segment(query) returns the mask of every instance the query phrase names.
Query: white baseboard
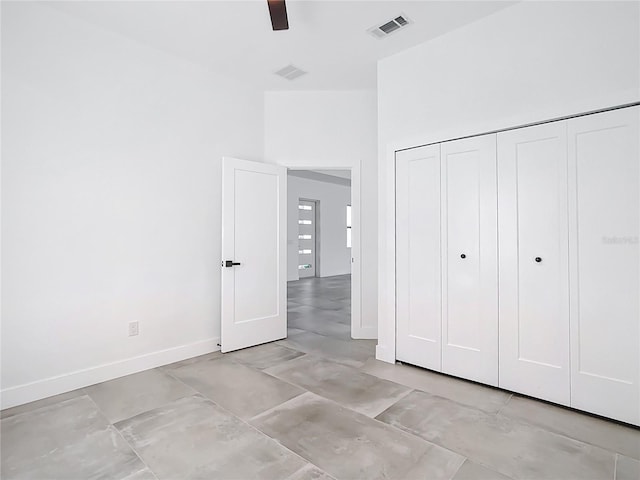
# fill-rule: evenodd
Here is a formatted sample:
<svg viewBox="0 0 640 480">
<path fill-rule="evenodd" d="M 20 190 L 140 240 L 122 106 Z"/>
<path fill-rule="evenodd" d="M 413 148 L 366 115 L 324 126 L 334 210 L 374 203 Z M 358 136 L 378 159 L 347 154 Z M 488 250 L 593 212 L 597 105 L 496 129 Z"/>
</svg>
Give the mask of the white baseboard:
<svg viewBox="0 0 640 480">
<path fill-rule="evenodd" d="M 56 376 L 33 382 L 4 389 L 0 392 L 0 404 L 2 409 L 9 408 L 92 385 L 124 376 L 219 350 L 220 338 L 213 338 L 197 342 L 150 353 Z"/>
<path fill-rule="evenodd" d="M 382 345 L 376 345 L 376 359 L 382 361 L 389 363 L 395 363 L 396 360 L 395 357 L 390 350 L 386 346 Z"/>
<path fill-rule="evenodd" d="M 352 325 L 351 337 L 354 339 L 377 339 L 378 331 L 377 327 L 366 327 L 354 328 Z"/>
</svg>

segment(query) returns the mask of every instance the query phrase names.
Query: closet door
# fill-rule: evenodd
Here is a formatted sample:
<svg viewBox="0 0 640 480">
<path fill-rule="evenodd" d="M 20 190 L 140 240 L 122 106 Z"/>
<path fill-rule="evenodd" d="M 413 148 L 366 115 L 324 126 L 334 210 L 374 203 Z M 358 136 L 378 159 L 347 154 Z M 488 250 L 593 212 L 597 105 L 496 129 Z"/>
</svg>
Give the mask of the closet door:
<svg viewBox="0 0 640 480">
<path fill-rule="evenodd" d="M 441 303 L 440 182 L 441 173 L 440 162 L 440 145 L 433 145 L 396 153 L 396 219 L 397 311 L 396 356 L 398 360 L 439 371 L 441 367 Z"/>
<path fill-rule="evenodd" d="M 496 135 L 492 134 L 442 144 L 442 255 L 443 260 L 442 279 L 443 296 L 442 305 L 442 372 L 496 386 L 498 382 L 497 209 L 496 162 Z"/>
<path fill-rule="evenodd" d="M 568 227 L 567 206 L 567 161 L 566 122 L 555 122 L 516 130 L 498 134 L 499 270 L 500 387 L 562 404 L 568 405 L 570 400 L 569 367 Z"/>
<path fill-rule="evenodd" d="M 639 246 L 640 186 L 639 149 L 640 107 L 633 107 L 569 120 L 569 159 L 571 275 L 571 406 L 634 424 L 640 424 L 640 317 Z"/>
</svg>

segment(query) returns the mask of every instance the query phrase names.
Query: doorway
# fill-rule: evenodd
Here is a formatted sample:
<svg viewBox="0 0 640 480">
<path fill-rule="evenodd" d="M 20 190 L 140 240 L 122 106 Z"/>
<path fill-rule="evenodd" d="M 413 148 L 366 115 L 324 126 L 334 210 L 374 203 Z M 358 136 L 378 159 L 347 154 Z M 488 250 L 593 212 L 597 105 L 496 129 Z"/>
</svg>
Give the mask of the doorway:
<svg viewBox="0 0 640 480">
<path fill-rule="evenodd" d="M 289 169 L 288 174 L 289 229 L 288 234 L 288 321 L 290 335 L 302 332 L 329 337 L 344 341 L 358 338 L 358 328 L 360 324 L 359 225 L 357 214 L 358 207 L 352 169 L 332 169 L 328 170 L 312 169 Z"/>
</svg>

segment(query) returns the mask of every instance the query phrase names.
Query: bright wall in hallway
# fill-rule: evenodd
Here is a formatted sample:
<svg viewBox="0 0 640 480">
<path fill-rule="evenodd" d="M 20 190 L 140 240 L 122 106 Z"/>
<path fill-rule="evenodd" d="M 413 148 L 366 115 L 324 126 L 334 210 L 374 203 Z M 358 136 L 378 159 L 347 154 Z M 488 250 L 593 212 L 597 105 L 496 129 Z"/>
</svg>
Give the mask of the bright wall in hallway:
<svg viewBox="0 0 640 480">
<path fill-rule="evenodd" d="M 251 91 L 188 62 L 137 43 L 34 2 L 2 3 L 2 394 L 4 407 L 216 349 L 220 331 L 221 156 L 226 155 L 258 160 L 263 156 L 263 93 Z M 140 335 L 128 338 L 128 322 L 139 321 Z"/>
<path fill-rule="evenodd" d="M 319 223 L 316 229 L 318 234 L 320 258 L 319 267 L 316 271 L 317 276 L 326 277 L 351 273 L 351 248 L 347 248 L 346 239 L 346 206 L 351 204 L 351 188 L 347 186 L 288 175 L 288 246 L 288 281 L 299 280 L 298 235 L 298 199 L 318 200 L 319 204 Z"/>
</svg>

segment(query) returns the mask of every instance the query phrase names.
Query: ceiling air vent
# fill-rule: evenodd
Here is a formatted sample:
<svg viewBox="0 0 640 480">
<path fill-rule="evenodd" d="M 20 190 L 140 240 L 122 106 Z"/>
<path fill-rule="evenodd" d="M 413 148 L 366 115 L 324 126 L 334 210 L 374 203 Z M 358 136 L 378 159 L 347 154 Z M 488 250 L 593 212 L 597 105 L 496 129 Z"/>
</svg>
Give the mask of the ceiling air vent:
<svg viewBox="0 0 640 480">
<path fill-rule="evenodd" d="M 413 22 L 404 15 L 399 15 L 393 19 L 388 21 L 381 25 L 378 25 L 367 30 L 367 32 L 376 38 L 384 38 L 406 26 L 410 25 Z"/>
<path fill-rule="evenodd" d="M 293 65 L 289 65 L 273 73 L 284 78 L 288 80 L 293 80 L 307 73 L 307 72 Z"/>
</svg>

